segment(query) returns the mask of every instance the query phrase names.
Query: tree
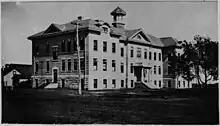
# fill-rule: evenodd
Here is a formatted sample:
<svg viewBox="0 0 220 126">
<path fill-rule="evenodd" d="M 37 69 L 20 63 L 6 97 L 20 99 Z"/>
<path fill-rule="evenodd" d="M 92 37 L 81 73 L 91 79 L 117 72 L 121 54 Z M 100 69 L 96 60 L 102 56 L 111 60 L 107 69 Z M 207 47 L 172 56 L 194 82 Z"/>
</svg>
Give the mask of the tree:
<svg viewBox="0 0 220 126">
<path fill-rule="evenodd" d="M 182 77 L 187 80 L 188 84 L 195 78 L 195 75 L 193 71 L 194 62 L 197 58 L 197 56 L 194 46 L 193 48 L 193 44 L 188 42 L 184 40 L 183 42 L 184 42 L 182 46 L 183 46 L 183 52 L 184 52 L 181 56 L 180 64 L 181 64 L 180 66 L 182 70 Z"/>
<path fill-rule="evenodd" d="M 196 44 L 194 44 L 194 48 L 196 52 L 197 56 L 195 61 L 194 59 L 194 64 L 196 76 L 198 80 L 198 83 L 204 85 L 202 86 L 206 86 L 208 81 L 209 81 L 214 78 L 214 79 L 218 79 L 218 43 L 213 41 L 212 42 L 210 37 L 206 37 L 198 35 L 197 34 L 194 38 Z M 201 75 L 204 75 L 204 80 L 201 79 Z"/>
</svg>

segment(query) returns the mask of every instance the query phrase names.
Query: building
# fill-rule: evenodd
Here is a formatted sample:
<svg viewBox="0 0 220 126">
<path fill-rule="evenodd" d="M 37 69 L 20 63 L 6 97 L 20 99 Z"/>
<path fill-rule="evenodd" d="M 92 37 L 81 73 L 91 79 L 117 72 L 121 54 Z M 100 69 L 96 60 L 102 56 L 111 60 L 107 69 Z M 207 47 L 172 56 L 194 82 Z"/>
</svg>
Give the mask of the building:
<svg viewBox="0 0 220 126">
<path fill-rule="evenodd" d="M 78 31 L 80 51 L 80 65 L 82 78 L 81 79 L 81 85 L 83 90 L 96 90 L 111 89 L 130 88 L 134 88 L 136 84 L 143 84 L 151 88 L 164 88 L 163 77 L 163 70 L 162 50 L 164 45 L 161 39 L 146 33 L 141 28 L 137 29 L 127 29 L 123 21 L 123 17 L 126 16 L 126 12 L 118 7 L 110 13 L 113 17 L 113 23 L 110 24 L 102 20 L 84 19 L 80 16 L 76 19 L 65 24 L 55 24 L 53 23 L 45 30 L 27 38 L 32 41 L 33 57 L 32 64 L 33 62 L 33 79 L 34 77 L 33 87 L 38 87 L 46 83 L 50 85 L 56 85 L 56 87 L 78 88 L 78 82 L 79 78 L 77 72 L 78 68 L 77 63 L 78 62 L 77 55 L 77 45 L 76 28 L 78 25 Z"/>
<path fill-rule="evenodd" d="M 14 87 L 19 86 L 20 83 L 26 81 L 31 80 L 32 72 L 32 65 L 20 64 L 6 64 L 4 69 L 3 70 L 3 87 L 9 88 L 13 89 Z"/>
</svg>

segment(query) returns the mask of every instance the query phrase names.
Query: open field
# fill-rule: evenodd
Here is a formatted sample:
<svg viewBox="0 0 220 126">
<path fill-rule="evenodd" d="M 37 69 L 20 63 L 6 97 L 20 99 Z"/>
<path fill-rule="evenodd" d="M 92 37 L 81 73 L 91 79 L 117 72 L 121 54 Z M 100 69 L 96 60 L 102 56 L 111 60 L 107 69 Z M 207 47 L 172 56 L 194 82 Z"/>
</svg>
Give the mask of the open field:
<svg viewBox="0 0 220 126">
<path fill-rule="evenodd" d="M 103 96 L 97 96 L 98 92 L 84 92 L 84 96 L 78 96 L 75 90 L 61 89 L 52 90 L 36 89 L 18 89 L 17 91 L 9 92 L 3 92 L 2 115 L 2 123 L 41 123 L 45 124 L 58 123 L 67 124 L 72 123 L 91 124 L 219 124 L 218 105 L 218 88 L 212 88 L 210 89 L 195 89 L 179 90 L 161 91 L 139 90 L 132 91 L 128 90 L 122 91 L 118 91 L 105 94 L 98 94 Z M 127 92 L 132 92 L 136 94 L 129 93 Z"/>
</svg>

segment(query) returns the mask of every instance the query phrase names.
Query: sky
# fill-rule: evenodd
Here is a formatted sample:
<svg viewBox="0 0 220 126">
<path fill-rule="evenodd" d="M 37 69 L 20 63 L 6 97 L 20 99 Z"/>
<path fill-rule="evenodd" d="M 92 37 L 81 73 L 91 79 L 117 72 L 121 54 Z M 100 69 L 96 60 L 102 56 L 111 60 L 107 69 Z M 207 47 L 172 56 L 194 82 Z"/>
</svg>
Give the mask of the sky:
<svg viewBox="0 0 220 126">
<path fill-rule="evenodd" d="M 194 35 L 207 35 L 214 40 L 218 40 L 217 8 L 218 7 L 217 2 L 57 2 L 23 2 L 2 2 L 1 5 L 1 52 L 2 64 L 10 63 L 27 64 L 31 64 L 32 56 L 31 40 L 27 40 L 27 37 L 41 31 L 46 29 L 51 23 L 62 24 L 74 20 L 79 16 L 83 16 L 85 18 L 91 18 L 93 19 L 98 18 L 112 24 L 112 16 L 109 14 L 118 6 L 128 13 L 124 18 L 124 22 L 126 23 L 125 28 L 132 29 L 142 28 L 147 33 L 157 37 L 173 37 L 179 40 L 184 40 L 191 41 Z"/>
</svg>

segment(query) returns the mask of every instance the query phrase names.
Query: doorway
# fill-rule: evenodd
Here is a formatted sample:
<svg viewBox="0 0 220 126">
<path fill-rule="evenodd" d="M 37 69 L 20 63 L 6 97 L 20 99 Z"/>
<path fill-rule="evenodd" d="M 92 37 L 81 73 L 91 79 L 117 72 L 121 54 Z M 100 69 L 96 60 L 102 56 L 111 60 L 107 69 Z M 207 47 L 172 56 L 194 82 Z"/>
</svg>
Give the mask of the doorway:
<svg viewBox="0 0 220 126">
<path fill-rule="evenodd" d="M 57 76 L 58 72 L 57 74 L 57 69 L 53 69 L 53 82 L 56 83 L 57 83 Z"/>
</svg>

